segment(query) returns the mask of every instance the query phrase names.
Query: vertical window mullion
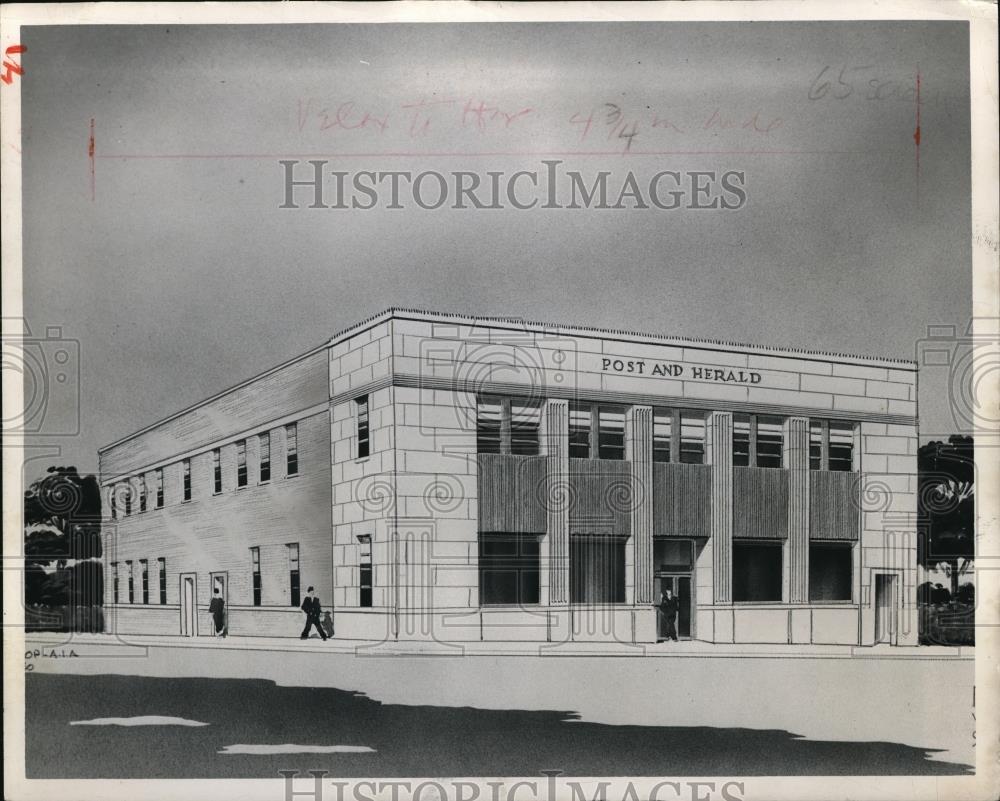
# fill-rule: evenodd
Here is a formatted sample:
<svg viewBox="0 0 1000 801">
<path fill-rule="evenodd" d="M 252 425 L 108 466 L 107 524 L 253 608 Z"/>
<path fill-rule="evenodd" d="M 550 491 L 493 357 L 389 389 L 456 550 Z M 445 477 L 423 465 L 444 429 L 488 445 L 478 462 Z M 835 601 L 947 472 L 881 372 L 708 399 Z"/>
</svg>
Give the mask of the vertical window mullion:
<svg viewBox="0 0 1000 801">
<path fill-rule="evenodd" d="M 821 470 L 829 470 L 829 421 L 823 420 L 821 423 Z"/>
<path fill-rule="evenodd" d="M 671 410 L 672 417 L 671 434 L 671 461 L 678 463 L 681 461 L 680 453 L 681 449 L 681 429 L 680 410 L 676 408 Z"/>
<path fill-rule="evenodd" d="M 509 397 L 505 397 L 500 400 L 501 408 L 500 433 L 500 452 L 503 454 L 511 454 L 511 401 Z"/>
<path fill-rule="evenodd" d="M 758 466 L 757 461 L 757 447 L 758 425 L 758 419 L 757 415 L 750 415 L 749 448 L 749 452 L 748 465 L 752 467 Z"/>
<path fill-rule="evenodd" d="M 600 412 L 598 404 L 589 404 L 590 416 L 589 445 L 589 458 L 599 458 L 599 440 Z"/>
</svg>

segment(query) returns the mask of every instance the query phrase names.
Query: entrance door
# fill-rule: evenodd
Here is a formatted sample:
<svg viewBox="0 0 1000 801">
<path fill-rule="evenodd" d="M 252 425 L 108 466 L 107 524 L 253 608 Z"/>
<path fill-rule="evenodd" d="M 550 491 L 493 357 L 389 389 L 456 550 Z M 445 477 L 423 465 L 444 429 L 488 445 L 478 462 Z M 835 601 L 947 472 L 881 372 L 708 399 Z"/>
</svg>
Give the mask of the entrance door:
<svg viewBox="0 0 1000 801">
<path fill-rule="evenodd" d="M 896 576 L 892 574 L 875 574 L 875 640 L 876 644 L 881 643 L 897 644 L 897 636 Z"/>
<path fill-rule="evenodd" d="M 181 574 L 180 579 L 180 585 L 181 617 L 180 621 L 181 629 L 181 635 L 192 637 L 197 635 L 197 579 L 195 574 Z"/>
<path fill-rule="evenodd" d="M 678 600 L 679 606 L 675 622 L 676 633 L 679 638 L 690 639 L 692 635 L 691 624 L 693 604 L 692 591 L 692 579 L 690 574 L 677 574 L 671 575 L 661 574 L 654 577 L 654 599 L 658 605 L 661 593 L 669 588 Z M 667 619 L 658 609 L 657 613 L 658 625 L 658 639 L 666 638 Z"/>
<path fill-rule="evenodd" d="M 228 591 L 228 573 L 214 573 L 210 574 L 213 597 L 215 597 L 215 590 L 218 589 L 224 604 L 224 612 L 223 633 L 228 635 L 228 620 L 229 614 Z"/>
</svg>

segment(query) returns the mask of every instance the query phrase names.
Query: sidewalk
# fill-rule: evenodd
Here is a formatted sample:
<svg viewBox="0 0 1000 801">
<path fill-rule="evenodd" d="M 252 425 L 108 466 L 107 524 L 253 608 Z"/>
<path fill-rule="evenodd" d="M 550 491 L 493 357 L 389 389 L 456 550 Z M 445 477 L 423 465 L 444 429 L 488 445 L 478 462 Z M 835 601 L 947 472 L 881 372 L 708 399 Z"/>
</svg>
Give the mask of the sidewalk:
<svg viewBox="0 0 1000 801">
<path fill-rule="evenodd" d="M 716 644 L 699 641 L 689 641 L 642 644 L 585 642 L 541 643 L 515 642 L 474 642 L 452 643 L 417 641 L 388 641 L 382 642 L 336 639 L 331 640 L 232 636 L 224 638 L 146 635 L 76 634 L 49 632 L 25 633 L 25 649 L 43 648 L 52 650 L 57 658 L 60 651 L 74 651 L 77 656 L 126 656 L 131 651 L 149 648 L 181 648 L 345 654 L 374 657 L 381 656 L 445 657 L 464 656 L 620 657 L 717 658 L 742 659 L 755 658 L 807 659 L 974 660 L 974 647 L 924 646 L 876 646 L 776 644 Z"/>
</svg>

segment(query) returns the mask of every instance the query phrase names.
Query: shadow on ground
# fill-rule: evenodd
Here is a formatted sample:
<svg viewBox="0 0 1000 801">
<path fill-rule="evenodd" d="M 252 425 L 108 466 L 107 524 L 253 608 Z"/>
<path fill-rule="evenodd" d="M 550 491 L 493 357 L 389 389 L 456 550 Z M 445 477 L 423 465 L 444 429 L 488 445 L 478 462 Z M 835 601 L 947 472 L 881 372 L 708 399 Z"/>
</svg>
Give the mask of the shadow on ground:
<svg viewBox="0 0 1000 801">
<path fill-rule="evenodd" d="M 548 710 L 501 710 L 382 704 L 360 694 L 329 688 L 284 687 L 262 680 L 28 674 L 26 678 L 26 771 L 28 778 L 185 778 L 278 777 L 278 770 L 326 769 L 332 777 L 465 776 L 540 775 L 542 770 L 558 769 L 568 776 L 813 775 L 952 775 L 973 773 L 969 766 L 930 760 L 934 751 L 886 742 L 830 742 L 804 739 L 786 731 L 729 728 L 625 726 L 580 722 L 575 712 Z M 217 753 L 229 744 L 367 745 L 375 754 L 226 755 Z M 70 726 L 71 721 L 143 715 L 175 716 L 210 723 L 203 727 Z"/>
</svg>

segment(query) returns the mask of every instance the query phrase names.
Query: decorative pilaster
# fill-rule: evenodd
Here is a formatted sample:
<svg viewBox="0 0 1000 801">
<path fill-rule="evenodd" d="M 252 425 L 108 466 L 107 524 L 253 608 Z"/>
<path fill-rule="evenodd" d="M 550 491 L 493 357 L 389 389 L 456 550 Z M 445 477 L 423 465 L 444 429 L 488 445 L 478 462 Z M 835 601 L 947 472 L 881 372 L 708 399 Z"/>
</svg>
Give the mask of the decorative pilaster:
<svg viewBox="0 0 1000 801">
<path fill-rule="evenodd" d="M 626 547 L 626 563 L 631 562 L 634 567 L 633 596 L 632 603 L 642 605 L 653 603 L 653 500 L 652 419 L 653 411 L 651 406 L 633 406 L 626 411 L 625 424 L 625 458 L 630 462 L 631 472 L 630 535 Z"/>
<path fill-rule="evenodd" d="M 732 552 L 733 518 L 732 493 L 733 483 L 732 454 L 732 414 L 728 412 L 711 412 L 708 417 L 706 430 L 707 438 L 707 453 L 709 462 L 712 466 L 711 493 L 712 502 L 711 515 L 711 539 L 712 543 L 714 604 L 729 604 L 732 600 Z"/>
<path fill-rule="evenodd" d="M 801 416 L 785 419 L 783 426 L 783 464 L 789 473 L 788 508 L 788 603 L 804 604 L 809 602 L 808 576 L 809 572 L 809 492 L 810 488 L 809 441 L 809 419 Z"/>
<path fill-rule="evenodd" d="M 541 452 L 546 456 L 546 482 L 544 494 L 546 509 L 546 533 L 540 548 L 543 566 L 547 564 L 547 575 L 548 605 L 569 604 L 569 509 L 571 493 L 569 482 L 569 405 L 567 400 L 547 400 L 542 409 L 540 433 Z"/>
</svg>

